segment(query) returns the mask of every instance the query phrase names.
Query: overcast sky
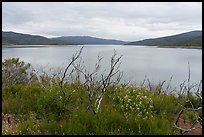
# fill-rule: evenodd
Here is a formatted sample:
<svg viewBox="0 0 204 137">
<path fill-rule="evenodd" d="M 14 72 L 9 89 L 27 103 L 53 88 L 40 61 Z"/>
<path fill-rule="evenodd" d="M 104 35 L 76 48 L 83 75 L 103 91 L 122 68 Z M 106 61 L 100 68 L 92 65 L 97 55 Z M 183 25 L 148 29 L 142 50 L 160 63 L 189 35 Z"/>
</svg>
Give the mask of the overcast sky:
<svg viewBox="0 0 204 137">
<path fill-rule="evenodd" d="M 162 2 L 111 2 L 72 2 L 58 2 L 60 3 L 52 2 L 3 2 L 2 7 L 2 31 L 12 31 L 31 34 L 42 35 L 47 37 L 62 36 L 80 36 L 84 35 L 105 38 L 124 40 L 139 40 L 149 38 L 156 38 L 156 37 L 172 35 L 194 30 L 202 30 L 202 2 Z"/>
</svg>

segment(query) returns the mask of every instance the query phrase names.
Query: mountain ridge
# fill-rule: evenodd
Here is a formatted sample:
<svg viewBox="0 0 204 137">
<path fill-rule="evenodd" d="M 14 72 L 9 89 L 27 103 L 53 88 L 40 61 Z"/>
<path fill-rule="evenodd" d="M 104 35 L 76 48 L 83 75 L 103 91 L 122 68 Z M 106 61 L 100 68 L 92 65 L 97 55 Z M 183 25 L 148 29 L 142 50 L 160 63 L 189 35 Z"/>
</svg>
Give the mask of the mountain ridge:
<svg viewBox="0 0 204 137">
<path fill-rule="evenodd" d="M 178 34 L 174 35 L 167 36 L 155 38 L 147 39 L 136 41 L 125 41 L 113 39 L 108 39 L 100 38 L 89 36 L 65 36 L 49 38 L 40 35 L 36 35 L 19 33 L 11 31 L 2 31 L 2 45 L 80 45 L 78 44 L 84 45 L 88 45 L 86 44 L 93 45 L 91 44 L 98 45 L 102 45 L 100 44 L 109 45 L 132 45 L 161 46 L 190 46 L 201 46 L 202 48 L 202 30 L 198 30 L 194 31 L 191 31 Z"/>
<path fill-rule="evenodd" d="M 94 44 L 109 44 L 118 45 L 122 45 L 126 43 L 128 43 L 128 42 L 120 40 L 112 39 L 107 39 L 101 38 L 90 36 L 61 36 L 63 37 L 59 37 L 51 38 L 55 40 L 59 40 L 67 42 L 69 41 L 70 42 L 81 44 L 91 44 L 89 45 Z"/>
<path fill-rule="evenodd" d="M 202 36 L 202 31 L 196 30 L 198 31 L 193 31 L 181 33 L 179 34 L 173 35 L 162 37 L 147 39 L 136 41 L 131 42 L 124 45 L 138 45 L 155 46 L 165 46 L 178 45 L 176 44 L 180 45 L 181 43 L 189 40 L 196 37 Z"/>
<path fill-rule="evenodd" d="M 69 44 L 71 43 L 66 43 L 62 41 L 56 40 L 51 40 L 45 37 L 39 35 L 35 35 L 19 33 L 10 31 L 6 32 L 3 32 L 2 30 L 2 45 L 46 45 L 44 44 L 48 45 L 52 45 L 65 44 Z"/>
<path fill-rule="evenodd" d="M 118 45 L 122 45 L 129 42 L 121 41 L 123 40 L 108 39 L 100 38 L 89 36 L 65 36 L 59 37 L 49 38 L 39 35 L 35 35 L 19 33 L 11 31 L 2 31 L 2 45 L 77 45 L 82 44 L 80 45 L 89 44 L 97 44 L 95 45 L 102 44 L 109 44 Z"/>
</svg>

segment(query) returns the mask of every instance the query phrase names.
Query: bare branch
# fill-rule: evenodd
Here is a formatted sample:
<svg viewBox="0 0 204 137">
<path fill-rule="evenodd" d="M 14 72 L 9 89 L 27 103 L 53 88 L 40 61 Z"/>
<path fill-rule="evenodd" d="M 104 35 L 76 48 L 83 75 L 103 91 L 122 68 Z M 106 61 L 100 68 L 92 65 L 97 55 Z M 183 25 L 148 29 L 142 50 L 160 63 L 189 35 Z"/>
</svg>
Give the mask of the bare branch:
<svg viewBox="0 0 204 137">
<path fill-rule="evenodd" d="M 173 77 L 172 75 L 170 78 L 170 80 L 167 86 L 166 91 L 167 92 L 170 88 L 170 84 Z"/>
<path fill-rule="evenodd" d="M 145 77 L 141 85 L 142 88 L 146 80 L 147 76 L 145 74 Z"/>
<path fill-rule="evenodd" d="M 67 72 L 70 66 L 78 59 L 82 52 L 83 48 L 83 46 L 78 53 L 76 51 L 76 54 L 74 54 L 71 60 L 71 61 L 67 66 L 63 74 L 63 76 L 59 84 L 61 88 L 62 93 L 63 91 L 64 97 L 65 95 L 65 94 L 63 90 L 62 89 L 63 82 Z"/>
<path fill-rule="evenodd" d="M 190 65 L 188 61 L 188 84 L 190 81 Z"/>
</svg>

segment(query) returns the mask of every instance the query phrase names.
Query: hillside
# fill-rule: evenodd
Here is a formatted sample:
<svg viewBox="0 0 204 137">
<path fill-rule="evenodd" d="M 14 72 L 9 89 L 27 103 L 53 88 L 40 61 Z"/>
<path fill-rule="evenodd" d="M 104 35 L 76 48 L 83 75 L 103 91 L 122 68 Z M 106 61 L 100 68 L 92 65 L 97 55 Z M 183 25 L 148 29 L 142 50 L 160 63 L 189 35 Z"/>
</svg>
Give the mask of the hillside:
<svg viewBox="0 0 204 137">
<path fill-rule="evenodd" d="M 53 38 L 53 40 L 60 40 L 66 42 L 70 42 L 80 44 L 86 44 L 84 45 L 89 44 L 109 44 L 118 45 L 122 45 L 126 43 L 127 43 L 127 42 L 119 40 L 109 39 L 105 39 L 93 37 L 87 36 L 63 36 L 65 37 L 61 37 Z"/>
<path fill-rule="evenodd" d="M 61 45 L 68 44 L 68 45 L 72 43 L 67 42 L 64 42 L 59 40 L 55 40 L 49 39 L 45 37 L 36 35 L 23 34 L 14 32 L 3 32 L 2 30 L 2 45 L 56 45 L 63 44 Z"/>
<path fill-rule="evenodd" d="M 87 36 L 68 36 L 51 38 L 47 38 L 42 36 L 36 35 L 24 34 L 13 32 L 3 32 L 2 30 L 2 45 L 59 45 L 82 44 L 86 45 L 87 44 L 94 44 L 98 45 L 103 44 L 122 45 L 129 42 L 120 41 L 122 40 L 106 39 L 99 38 Z"/>
<path fill-rule="evenodd" d="M 181 42 L 180 42 L 175 45 L 180 46 L 197 46 L 202 47 L 202 36 L 197 36 L 199 37 L 192 38 L 188 40 Z"/>
<path fill-rule="evenodd" d="M 186 43 L 191 44 L 192 41 L 192 44 L 196 44 L 192 46 L 194 46 L 201 45 L 199 44 L 200 42 L 202 46 L 202 38 L 201 40 L 202 35 L 202 31 L 190 31 L 192 32 L 188 32 L 175 35 L 163 37 L 150 39 L 147 39 L 139 41 L 131 42 L 124 45 L 139 45 L 156 46 L 169 46 L 174 45 L 178 46 L 183 45 L 181 46 L 188 44 Z M 199 37 L 201 38 L 198 38 Z"/>
<path fill-rule="evenodd" d="M 99 38 L 87 36 L 66 36 L 51 38 L 47 38 L 42 36 L 36 35 L 24 34 L 13 32 L 3 32 L 2 30 L 2 45 L 53 45 L 71 45 L 78 44 L 89 45 L 87 44 L 94 45 L 137 45 L 158 46 L 202 46 L 202 31 L 193 31 L 179 34 L 175 35 L 157 38 L 147 39 L 139 41 L 129 42 L 120 40 Z"/>
</svg>

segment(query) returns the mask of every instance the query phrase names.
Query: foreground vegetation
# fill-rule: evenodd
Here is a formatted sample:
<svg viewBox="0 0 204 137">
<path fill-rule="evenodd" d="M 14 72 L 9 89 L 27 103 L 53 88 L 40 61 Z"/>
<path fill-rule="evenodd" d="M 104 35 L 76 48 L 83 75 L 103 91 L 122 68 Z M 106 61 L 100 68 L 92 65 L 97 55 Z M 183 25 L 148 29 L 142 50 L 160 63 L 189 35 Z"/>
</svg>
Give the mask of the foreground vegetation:
<svg viewBox="0 0 204 137">
<path fill-rule="evenodd" d="M 67 70 L 73 62 L 77 59 L 79 54 L 75 55 L 66 69 L 63 77 L 58 76 L 52 77 L 45 74 L 38 76 L 34 74 L 34 71 L 27 71 L 31 68 L 31 64 L 26 64 L 18 59 L 6 59 L 2 64 L 2 129 L 2 134 L 13 134 L 26 135 L 30 134 L 35 135 L 48 135 L 55 134 L 59 135 L 74 134 L 99 135 L 99 134 L 112 135 L 129 135 L 133 134 L 140 135 L 149 135 L 160 134 L 167 135 L 187 133 L 195 128 L 195 123 L 202 123 L 202 92 L 199 87 L 197 93 L 198 94 L 194 95 L 188 90 L 178 95 L 174 93 L 167 94 L 159 88 L 149 90 L 144 86 L 137 87 L 126 84 L 122 84 L 111 82 L 112 75 L 118 73 L 117 69 L 114 69 L 119 61 L 120 57 L 114 60 L 115 56 L 112 57 L 110 75 L 102 75 L 102 81 L 94 79 L 95 73 L 84 74 L 86 76 L 86 83 L 76 78 L 80 76 L 78 75 L 74 74 L 75 78 L 65 80 Z M 183 119 L 186 123 L 194 125 L 191 127 L 185 127 L 185 125 L 179 125 L 179 120 Z M 80 66 L 75 65 L 74 69 L 84 73 L 83 69 L 79 70 Z M 88 76 L 93 79 L 88 80 Z"/>
</svg>

